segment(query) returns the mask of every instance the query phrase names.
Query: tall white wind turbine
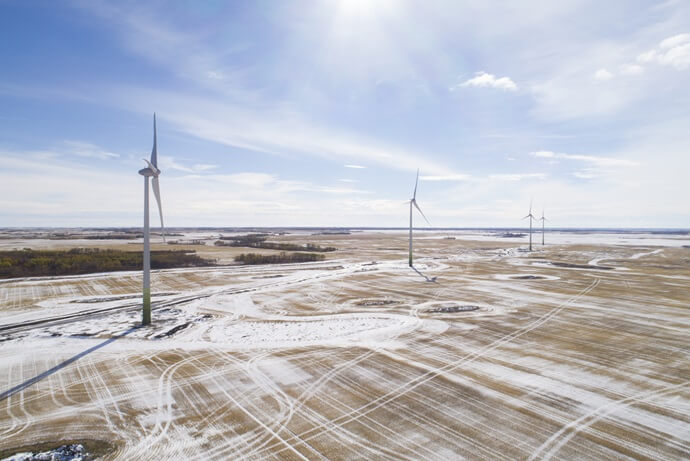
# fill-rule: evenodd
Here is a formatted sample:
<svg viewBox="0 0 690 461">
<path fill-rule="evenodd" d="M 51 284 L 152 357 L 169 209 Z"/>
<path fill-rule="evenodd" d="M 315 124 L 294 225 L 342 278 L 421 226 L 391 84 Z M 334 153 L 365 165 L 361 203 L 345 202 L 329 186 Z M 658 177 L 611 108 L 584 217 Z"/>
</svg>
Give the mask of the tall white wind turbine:
<svg viewBox="0 0 690 461">
<path fill-rule="evenodd" d="M 139 170 L 139 174 L 145 177 L 144 210 L 144 224 L 143 277 L 143 313 L 142 324 L 147 325 L 151 323 L 151 303 L 150 280 L 150 239 L 149 216 L 149 178 L 152 178 L 152 186 L 158 207 L 161 223 L 161 233 L 165 242 L 162 210 L 160 194 L 159 179 L 160 171 L 157 165 L 157 147 L 156 124 L 156 117 L 154 112 L 153 125 L 153 146 L 150 160 L 143 159 L 147 164 L 146 168 Z"/>
<path fill-rule="evenodd" d="M 537 218 L 533 217 L 532 210 L 532 200 L 530 203 L 529 214 L 521 219 L 524 219 L 529 218 L 530 227 L 529 230 L 529 251 L 532 251 L 532 220 Z"/>
<path fill-rule="evenodd" d="M 419 176 L 419 170 L 418 170 L 412 199 L 409 201 L 410 207 L 410 216 L 409 239 L 409 266 L 412 267 L 413 265 L 413 206 L 418 210 L 421 215 L 430 226 L 430 223 L 418 205 L 416 201 L 416 194 Z"/>
<path fill-rule="evenodd" d="M 545 243 L 544 242 L 544 235 L 545 227 L 544 229 L 546 219 L 544 215 L 544 210 L 542 210 L 542 215 L 540 219 L 540 220 L 542 223 L 542 247 Z"/>
</svg>

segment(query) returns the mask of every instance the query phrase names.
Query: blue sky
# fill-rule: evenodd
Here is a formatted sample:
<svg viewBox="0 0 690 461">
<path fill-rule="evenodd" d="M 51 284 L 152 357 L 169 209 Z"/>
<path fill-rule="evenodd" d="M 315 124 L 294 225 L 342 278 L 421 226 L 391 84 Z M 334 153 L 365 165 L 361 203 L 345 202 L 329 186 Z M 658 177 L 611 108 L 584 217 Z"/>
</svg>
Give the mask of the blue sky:
<svg viewBox="0 0 690 461">
<path fill-rule="evenodd" d="M 690 227 L 690 90 L 690 3 L 683 1 L 524 1 L 520 2 L 368 0 L 217 2 L 38 1 L 0 0 L 0 226 L 133 226 L 141 223 L 143 181 L 137 172 L 151 148 L 152 112 L 157 112 L 162 195 L 167 226 L 405 226 L 416 169 L 422 170 L 417 201 L 434 226 L 520 226 L 531 199 L 538 214 L 543 208 L 555 227 Z"/>
</svg>

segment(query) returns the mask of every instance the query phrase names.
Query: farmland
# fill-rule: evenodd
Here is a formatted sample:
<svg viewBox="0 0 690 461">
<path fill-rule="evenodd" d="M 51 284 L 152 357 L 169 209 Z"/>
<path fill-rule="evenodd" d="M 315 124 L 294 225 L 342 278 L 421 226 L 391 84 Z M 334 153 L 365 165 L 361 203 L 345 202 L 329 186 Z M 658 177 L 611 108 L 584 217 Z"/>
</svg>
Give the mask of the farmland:
<svg viewBox="0 0 690 461">
<path fill-rule="evenodd" d="M 153 326 L 139 328 L 141 275 L 138 271 L 2 281 L 0 285 L 0 416 L 1 450 L 62 441 L 98 440 L 110 448 L 105 459 L 456 459 L 601 459 L 605 458 L 682 459 L 690 457 L 690 353 L 686 342 L 690 328 L 690 250 L 681 246 L 688 241 L 642 238 L 619 244 L 614 236 L 568 237 L 526 253 L 523 241 L 460 235 L 454 241 L 429 232 L 417 241 L 416 272 L 407 267 L 404 233 L 367 232 L 348 235 L 284 236 L 284 244 L 316 243 L 339 248 L 323 261 L 299 264 L 166 269 L 153 271 Z M 209 247 L 220 258 L 231 258 L 236 248 Z"/>
</svg>

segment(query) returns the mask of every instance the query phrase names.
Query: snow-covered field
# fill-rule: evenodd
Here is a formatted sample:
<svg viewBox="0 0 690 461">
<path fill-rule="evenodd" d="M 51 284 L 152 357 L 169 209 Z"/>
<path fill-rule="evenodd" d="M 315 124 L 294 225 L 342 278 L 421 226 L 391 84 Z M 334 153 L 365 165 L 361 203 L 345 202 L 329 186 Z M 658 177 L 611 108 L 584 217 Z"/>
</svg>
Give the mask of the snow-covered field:
<svg viewBox="0 0 690 461">
<path fill-rule="evenodd" d="M 111 448 L 105 459 L 627 459 L 688 459 L 690 453 L 690 249 L 682 248 L 677 237 L 642 236 L 630 243 L 630 236 L 578 237 L 576 242 L 557 242 L 526 253 L 523 239 L 473 238 L 444 239 L 445 234 L 425 234 L 417 241 L 417 273 L 406 266 L 406 235 L 386 232 L 324 236 L 284 236 L 285 241 L 315 241 L 340 248 L 326 261 L 312 264 L 167 270 L 153 273 L 154 325 L 138 327 L 140 274 L 132 272 L 0 282 L 0 459 L 13 449 L 53 443 L 55 448 L 82 440 L 107 442 Z"/>
</svg>

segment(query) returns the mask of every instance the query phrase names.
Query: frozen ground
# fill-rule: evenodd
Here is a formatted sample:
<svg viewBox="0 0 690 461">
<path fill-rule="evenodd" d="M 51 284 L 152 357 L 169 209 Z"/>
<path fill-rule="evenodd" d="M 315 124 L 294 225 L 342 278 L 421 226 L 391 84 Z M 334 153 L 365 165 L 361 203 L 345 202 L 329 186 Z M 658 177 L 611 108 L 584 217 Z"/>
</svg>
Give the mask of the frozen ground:
<svg viewBox="0 0 690 461">
<path fill-rule="evenodd" d="M 0 451 L 34 444 L 97 439 L 113 445 L 109 459 L 590 459 L 687 459 L 690 455 L 690 249 L 680 248 L 675 236 L 656 247 L 658 238 L 617 245 L 615 238 L 548 245 L 526 253 L 524 245 L 502 239 L 443 239 L 440 233 L 418 241 L 418 273 L 407 268 L 405 235 L 375 232 L 333 236 L 284 236 L 285 241 L 325 243 L 340 248 L 326 261 L 314 264 L 154 271 L 154 325 L 138 328 L 140 273 L 129 273 L 0 282 Z"/>
</svg>

